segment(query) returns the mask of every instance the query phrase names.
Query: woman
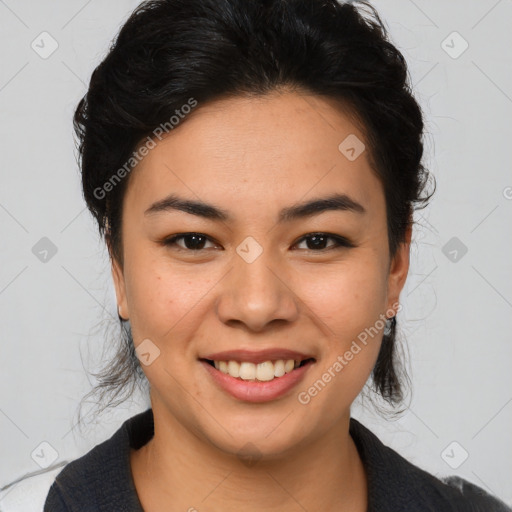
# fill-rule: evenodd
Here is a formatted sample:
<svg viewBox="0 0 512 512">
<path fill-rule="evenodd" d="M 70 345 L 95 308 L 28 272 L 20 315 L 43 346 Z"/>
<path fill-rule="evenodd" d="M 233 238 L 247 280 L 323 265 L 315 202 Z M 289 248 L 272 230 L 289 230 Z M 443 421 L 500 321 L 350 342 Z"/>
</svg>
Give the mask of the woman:
<svg viewBox="0 0 512 512">
<path fill-rule="evenodd" d="M 129 325 L 130 343 L 122 348 L 107 377 L 115 385 L 129 377 L 148 378 L 152 408 L 126 421 L 113 437 L 66 466 L 56 478 L 46 498 L 45 511 L 95 510 L 138 511 L 229 510 L 443 511 L 507 511 L 507 506 L 459 477 L 441 481 L 403 459 L 350 416 L 350 406 L 368 380 L 389 404 L 400 404 L 402 384 L 395 354 L 396 316 L 408 271 L 414 207 L 426 205 L 428 172 L 422 166 L 423 116 L 408 87 L 405 59 L 390 42 L 375 10 L 365 3 L 359 7 L 330 0 L 157 0 L 141 4 L 122 28 L 110 52 L 94 72 L 88 91 L 75 113 L 75 127 L 79 137 L 84 196 L 109 249 L 120 319 Z"/>
</svg>

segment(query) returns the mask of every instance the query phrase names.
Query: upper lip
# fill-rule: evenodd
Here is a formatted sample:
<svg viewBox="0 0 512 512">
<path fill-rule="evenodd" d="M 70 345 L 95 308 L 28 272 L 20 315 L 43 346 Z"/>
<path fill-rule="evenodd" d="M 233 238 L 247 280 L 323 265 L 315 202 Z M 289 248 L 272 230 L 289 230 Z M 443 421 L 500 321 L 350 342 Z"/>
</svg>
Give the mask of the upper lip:
<svg viewBox="0 0 512 512">
<path fill-rule="evenodd" d="M 213 353 L 200 358 L 216 361 L 230 361 L 251 362 L 255 364 L 261 363 L 266 361 L 287 360 L 293 359 L 296 360 L 301 361 L 312 358 L 314 356 L 287 349 L 275 348 L 277 349 L 268 349 L 256 351 L 241 349 Z"/>
</svg>

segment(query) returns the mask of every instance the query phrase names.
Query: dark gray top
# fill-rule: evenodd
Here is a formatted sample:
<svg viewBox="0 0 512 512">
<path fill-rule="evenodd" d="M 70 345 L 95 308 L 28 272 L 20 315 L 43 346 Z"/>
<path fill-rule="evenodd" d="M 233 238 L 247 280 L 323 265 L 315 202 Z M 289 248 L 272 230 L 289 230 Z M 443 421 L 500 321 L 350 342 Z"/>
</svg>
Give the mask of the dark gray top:
<svg viewBox="0 0 512 512">
<path fill-rule="evenodd" d="M 368 483 L 368 512 L 512 512 L 505 504 L 464 479 L 456 477 L 440 480 L 408 462 L 396 452 L 381 443 L 377 437 L 353 417 L 350 421 L 350 433 L 358 449 L 367 473 Z M 45 502 L 44 512 L 143 512 L 131 474 L 130 459 L 130 447 L 138 449 L 149 441 L 154 434 L 153 411 L 149 409 L 126 420 L 111 438 L 96 446 L 83 456 L 69 463 L 57 476 L 50 489 Z"/>
</svg>

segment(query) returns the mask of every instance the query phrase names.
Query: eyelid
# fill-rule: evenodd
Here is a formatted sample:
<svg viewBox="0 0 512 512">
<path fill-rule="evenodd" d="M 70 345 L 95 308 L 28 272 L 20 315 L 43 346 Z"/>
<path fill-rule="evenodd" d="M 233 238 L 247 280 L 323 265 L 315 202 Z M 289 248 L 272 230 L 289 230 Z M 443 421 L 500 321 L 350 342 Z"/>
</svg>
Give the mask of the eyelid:
<svg viewBox="0 0 512 512">
<path fill-rule="evenodd" d="M 317 231 L 304 234 L 292 244 L 294 246 L 314 236 L 320 236 L 329 239 L 334 240 L 335 244 L 327 248 L 315 250 L 316 249 L 303 249 L 309 252 L 318 253 L 323 253 L 331 250 L 357 247 L 350 240 L 343 236 L 331 233 L 329 232 Z M 177 245 L 177 240 L 183 239 L 188 236 L 193 236 L 195 235 L 204 238 L 209 242 L 219 245 L 213 238 L 203 233 L 197 232 L 185 232 L 172 235 L 161 241 L 161 244 L 168 247 L 175 246 L 178 250 L 193 253 L 197 253 L 212 248 L 206 248 L 194 250 L 181 247 Z"/>
<path fill-rule="evenodd" d="M 350 248 L 357 247 L 350 240 L 343 236 L 327 232 L 318 231 L 316 232 L 311 232 L 304 235 L 292 245 L 296 245 L 301 242 L 306 240 L 314 236 L 321 236 L 325 238 L 334 240 L 336 242 L 333 246 L 322 249 L 317 250 L 309 249 L 305 249 L 311 252 L 316 252 L 320 253 L 328 251 L 332 249 L 343 248 Z"/>
<path fill-rule="evenodd" d="M 203 233 L 197 232 L 184 232 L 182 233 L 178 233 L 165 238 L 160 243 L 165 246 L 169 247 L 172 246 L 176 246 L 179 250 L 193 253 L 197 253 L 207 249 L 200 249 L 196 250 L 184 248 L 177 245 L 177 240 L 183 239 L 188 236 L 193 236 L 195 235 L 204 238 L 209 242 L 219 245 L 213 238 Z"/>
</svg>

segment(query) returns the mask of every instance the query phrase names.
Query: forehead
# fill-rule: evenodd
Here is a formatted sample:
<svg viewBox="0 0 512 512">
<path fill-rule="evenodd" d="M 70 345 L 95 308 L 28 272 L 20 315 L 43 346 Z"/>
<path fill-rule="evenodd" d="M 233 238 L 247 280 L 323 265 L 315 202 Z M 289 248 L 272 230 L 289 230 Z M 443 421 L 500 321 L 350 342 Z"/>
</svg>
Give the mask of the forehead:
<svg viewBox="0 0 512 512">
<path fill-rule="evenodd" d="M 150 151 L 135 168 L 125 201 L 133 201 L 144 207 L 172 192 L 180 192 L 188 197 L 204 198 L 221 205 L 223 201 L 235 201 L 239 206 L 272 208 L 272 204 L 297 201 L 309 194 L 313 196 L 336 192 L 349 194 L 359 202 L 367 204 L 376 201 L 378 195 L 382 193 L 380 184 L 371 168 L 364 135 L 353 120 L 349 110 L 332 101 L 316 96 L 292 92 L 253 97 L 234 97 L 200 105 Z"/>
</svg>

